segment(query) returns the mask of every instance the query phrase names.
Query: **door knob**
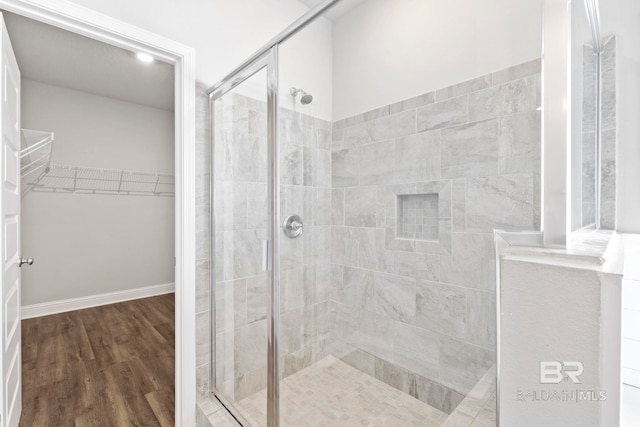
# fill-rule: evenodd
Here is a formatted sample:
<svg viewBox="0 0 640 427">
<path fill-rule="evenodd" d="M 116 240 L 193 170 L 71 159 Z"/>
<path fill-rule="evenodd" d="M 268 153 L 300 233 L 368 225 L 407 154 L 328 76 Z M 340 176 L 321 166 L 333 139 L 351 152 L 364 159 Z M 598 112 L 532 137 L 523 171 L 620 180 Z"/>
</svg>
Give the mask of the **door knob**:
<svg viewBox="0 0 640 427">
<path fill-rule="evenodd" d="M 24 264 L 31 265 L 34 263 L 34 259 L 31 257 L 26 258 L 28 259 L 20 258 L 18 262 L 19 267 L 20 267 Z"/>
</svg>

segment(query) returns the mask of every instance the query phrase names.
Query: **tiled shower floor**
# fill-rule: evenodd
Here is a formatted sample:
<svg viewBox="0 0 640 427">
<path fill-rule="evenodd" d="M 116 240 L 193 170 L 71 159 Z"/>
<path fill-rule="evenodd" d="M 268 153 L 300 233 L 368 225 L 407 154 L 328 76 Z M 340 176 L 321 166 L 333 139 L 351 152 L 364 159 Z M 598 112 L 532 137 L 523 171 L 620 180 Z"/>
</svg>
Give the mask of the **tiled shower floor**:
<svg viewBox="0 0 640 427">
<path fill-rule="evenodd" d="M 367 375 L 332 356 L 328 356 L 319 362 L 288 377 L 281 382 L 281 414 L 283 427 L 409 427 L 413 426 L 432 427 L 440 426 L 448 415 L 378 380 Z M 266 391 L 263 390 L 238 402 L 248 420 L 255 426 L 266 426 Z"/>
<path fill-rule="evenodd" d="M 366 375 L 333 357 L 327 357 L 318 363 L 287 378 L 281 383 L 283 427 L 348 427 L 438 426 L 443 427 L 496 427 L 496 366 L 490 368 L 464 399 L 449 416 L 381 382 Z M 214 397 L 208 397 L 199 401 L 200 417 L 197 427 L 241 427 Z M 265 426 L 265 391 L 261 391 L 238 402 L 253 427 Z"/>
</svg>

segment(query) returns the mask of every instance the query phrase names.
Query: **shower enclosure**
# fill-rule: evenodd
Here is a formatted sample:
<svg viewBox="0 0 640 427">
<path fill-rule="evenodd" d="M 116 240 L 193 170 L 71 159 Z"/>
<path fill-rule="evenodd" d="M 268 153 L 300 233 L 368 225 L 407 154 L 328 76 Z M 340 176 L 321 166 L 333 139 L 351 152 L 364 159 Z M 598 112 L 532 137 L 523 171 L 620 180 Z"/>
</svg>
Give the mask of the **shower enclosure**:
<svg viewBox="0 0 640 427">
<path fill-rule="evenodd" d="M 210 307 L 209 390 L 243 426 L 413 426 L 484 425 L 495 421 L 496 308 L 494 230 L 540 230 L 541 74 L 539 21 L 529 25 L 513 24 L 514 13 L 540 16 L 541 3 L 503 1 L 492 11 L 472 11 L 456 21 L 457 11 L 451 7 L 430 11 L 434 30 L 457 42 L 442 48 L 435 42 L 423 44 L 424 22 L 413 17 L 415 2 L 331 0 L 310 11 L 209 91 L 211 128 Z M 437 22 L 459 22 L 451 28 L 438 27 Z M 499 42 L 499 49 L 481 44 Z"/>
<path fill-rule="evenodd" d="M 616 34 L 602 33 L 597 0 L 586 0 L 572 3 L 572 85 L 571 89 L 572 105 L 572 120 L 571 124 L 572 142 L 572 221 L 572 230 L 615 229 L 616 179 L 616 147 L 617 143 L 616 96 Z"/>
</svg>

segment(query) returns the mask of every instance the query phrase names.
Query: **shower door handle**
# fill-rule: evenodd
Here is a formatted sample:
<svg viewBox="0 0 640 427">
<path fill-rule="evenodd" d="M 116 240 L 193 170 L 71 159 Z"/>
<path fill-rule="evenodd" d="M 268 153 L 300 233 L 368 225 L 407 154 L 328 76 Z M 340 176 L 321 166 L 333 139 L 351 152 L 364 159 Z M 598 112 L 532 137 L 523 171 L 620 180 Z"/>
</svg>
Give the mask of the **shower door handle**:
<svg viewBox="0 0 640 427">
<path fill-rule="evenodd" d="M 262 263 L 262 267 L 263 271 L 270 271 L 271 259 L 270 240 L 263 240 L 262 242 L 263 250 Z"/>
</svg>

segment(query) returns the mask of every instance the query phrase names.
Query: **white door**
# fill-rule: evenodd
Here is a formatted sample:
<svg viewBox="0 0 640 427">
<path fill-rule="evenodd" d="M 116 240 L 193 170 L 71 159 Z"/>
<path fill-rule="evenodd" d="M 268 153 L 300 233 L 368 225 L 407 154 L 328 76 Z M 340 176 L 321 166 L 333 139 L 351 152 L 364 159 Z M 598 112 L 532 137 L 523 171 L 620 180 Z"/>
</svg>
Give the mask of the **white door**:
<svg viewBox="0 0 640 427">
<path fill-rule="evenodd" d="M 0 64 L 2 72 L 0 114 L 0 135 L 2 139 L 0 149 L 0 162 L 2 182 L 2 193 L 0 199 L 0 213 L 2 217 L 0 252 L 2 263 L 0 314 L 2 323 L 2 349 L 0 353 L 2 360 L 2 388 L 0 395 L 2 402 L 2 427 L 13 427 L 18 425 L 22 408 L 21 397 L 21 346 L 20 307 L 21 303 L 20 270 L 20 174 L 19 160 L 20 140 L 20 74 L 4 21 L 1 15 L 2 33 L 0 51 Z"/>
</svg>

